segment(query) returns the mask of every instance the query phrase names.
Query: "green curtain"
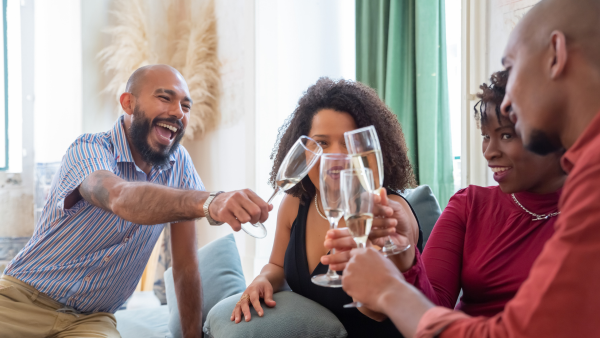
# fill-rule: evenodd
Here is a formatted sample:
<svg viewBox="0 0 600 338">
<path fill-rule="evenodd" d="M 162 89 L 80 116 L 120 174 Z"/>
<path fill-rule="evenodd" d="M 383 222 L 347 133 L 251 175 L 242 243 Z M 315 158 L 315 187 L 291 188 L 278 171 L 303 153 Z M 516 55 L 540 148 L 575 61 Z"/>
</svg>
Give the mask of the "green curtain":
<svg viewBox="0 0 600 338">
<path fill-rule="evenodd" d="M 454 191 L 453 169 L 449 114 L 446 61 L 445 16 L 444 0 L 356 0 L 356 79 L 374 88 L 399 119 L 409 148 L 409 156 L 414 168 L 419 184 L 429 184 L 443 209 Z"/>
</svg>

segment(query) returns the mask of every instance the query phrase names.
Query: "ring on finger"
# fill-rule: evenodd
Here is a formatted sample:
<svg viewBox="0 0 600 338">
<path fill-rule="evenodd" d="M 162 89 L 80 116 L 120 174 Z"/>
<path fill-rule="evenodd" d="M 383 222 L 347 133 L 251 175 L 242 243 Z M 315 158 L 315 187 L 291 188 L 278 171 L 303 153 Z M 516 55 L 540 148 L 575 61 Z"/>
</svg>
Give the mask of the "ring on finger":
<svg viewBox="0 0 600 338">
<path fill-rule="evenodd" d="M 244 294 L 236 304 L 237 305 L 239 305 L 246 301 L 250 302 L 250 296 L 248 294 Z"/>
</svg>

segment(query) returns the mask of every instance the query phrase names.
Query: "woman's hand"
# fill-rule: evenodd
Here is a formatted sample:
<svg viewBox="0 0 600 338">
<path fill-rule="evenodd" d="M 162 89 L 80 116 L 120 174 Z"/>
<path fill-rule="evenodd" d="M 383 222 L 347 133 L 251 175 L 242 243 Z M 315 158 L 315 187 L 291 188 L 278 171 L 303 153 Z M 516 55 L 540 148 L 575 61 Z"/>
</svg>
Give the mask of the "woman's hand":
<svg viewBox="0 0 600 338">
<path fill-rule="evenodd" d="M 374 197 L 374 204 L 373 213 L 375 217 L 372 225 L 372 229 L 369 235 L 370 243 L 383 247 L 389 235 L 396 245 L 401 248 L 409 244 L 412 246 L 408 250 L 400 254 L 389 256 L 392 260 L 401 271 L 406 271 L 411 267 L 414 261 L 415 251 L 416 244 L 418 240 L 418 230 L 411 221 L 412 213 L 410 216 L 404 207 L 401 203 L 388 198 L 387 193 L 385 189 L 380 189 L 380 195 Z M 324 245 L 327 248 L 336 250 L 335 254 L 326 255 L 321 257 L 321 263 L 325 265 L 329 265 L 332 270 L 339 271 L 344 270 L 346 264 L 350 258 L 349 250 L 356 248 L 356 244 L 347 229 L 334 229 L 327 232 L 326 239 Z"/>
<path fill-rule="evenodd" d="M 237 303 L 233 311 L 230 319 L 236 323 L 236 324 L 242 321 L 242 312 L 247 323 L 251 319 L 250 302 L 260 317 L 262 317 L 264 313 L 260 303 L 260 298 L 263 298 L 265 303 L 269 307 L 273 307 L 277 304 L 273 299 L 273 288 L 270 282 L 264 277 L 259 275 L 247 288 L 241 297 L 240 302 Z"/>
<path fill-rule="evenodd" d="M 350 258 L 350 250 L 357 247 L 356 243 L 350 234 L 347 228 L 341 228 L 339 229 L 331 229 L 327 232 L 324 246 L 328 249 L 336 249 L 335 254 L 325 255 L 321 257 L 321 263 L 325 265 L 329 265 L 330 268 L 335 271 L 340 271 L 344 269 L 346 264 Z M 370 246 L 370 242 L 368 242 L 366 246 Z"/>
<path fill-rule="evenodd" d="M 383 187 L 380 191 L 379 199 L 375 198 L 375 210 L 385 206 L 392 210 L 392 215 L 374 212 L 374 216 L 380 216 L 380 219 L 375 218 L 373 222 L 373 227 L 369 236 L 370 240 L 376 245 L 383 247 L 389 236 L 399 249 L 405 248 L 407 245 L 411 245 L 406 251 L 389 257 L 394 263 L 400 271 L 404 272 L 411 268 L 414 263 L 415 257 L 415 250 L 418 240 L 419 235 L 418 226 L 410 208 L 403 200 L 396 201 L 388 197 L 387 193 Z M 395 231 L 389 232 L 389 224 L 385 223 L 381 223 L 383 217 L 391 220 L 395 220 Z"/>
</svg>

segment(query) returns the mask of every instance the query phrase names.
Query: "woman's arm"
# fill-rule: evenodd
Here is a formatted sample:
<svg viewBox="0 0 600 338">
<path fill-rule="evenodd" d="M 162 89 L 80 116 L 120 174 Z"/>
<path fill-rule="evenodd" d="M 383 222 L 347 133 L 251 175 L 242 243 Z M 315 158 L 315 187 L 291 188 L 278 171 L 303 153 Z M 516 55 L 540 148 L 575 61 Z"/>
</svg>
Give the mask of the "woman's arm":
<svg viewBox="0 0 600 338">
<path fill-rule="evenodd" d="M 291 226 L 297 215 L 299 204 L 299 199 L 285 194 L 279 209 L 277 219 L 277 224 L 274 243 L 269 263 L 264 266 L 260 273 L 247 288 L 243 295 L 249 295 L 249 301 L 243 301 L 235 306 L 230 319 L 238 324 L 242 319 L 242 314 L 246 321 L 251 320 L 250 303 L 254 307 L 260 317 L 264 313 L 260 303 L 260 298 L 263 298 L 266 305 L 273 308 L 277 303 L 273 300 L 273 292 L 281 289 L 284 284 L 285 278 L 283 266 L 284 266 L 285 253 L 289 242 L 290 236 Z"/>
<path fill-rule="evenodd" d="M 467 190 L 465 189 L 455 194 L 450 200 L 444 211 L 436 223 L 427 243 L 423 255 L 415 257 L 415 265 L 409 270 L 403 273 L 406 281 L 418 288 L 433 302 L 438 305 L 450 308 L 454 308 L 460 292 L 461 286 L 460 282 L 462 267 L 463 248 L 465 236 L 467 217 Z"/>
</svg>

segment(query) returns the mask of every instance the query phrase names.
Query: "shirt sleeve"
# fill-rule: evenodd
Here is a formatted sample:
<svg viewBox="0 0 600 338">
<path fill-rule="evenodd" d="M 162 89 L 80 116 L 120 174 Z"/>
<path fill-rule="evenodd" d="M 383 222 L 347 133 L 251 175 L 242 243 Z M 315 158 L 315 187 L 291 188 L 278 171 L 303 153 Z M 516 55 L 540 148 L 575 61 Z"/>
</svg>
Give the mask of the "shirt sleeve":
<svg viewBox="0 0 600 338">
<path fill-rule="evenodd" d="M 182 152 L 183 174 L 183 183 L 181 188 L 185 190 L 194 190 L 205 191 L 205 188 L 196 170 L 192 160 L 189 154 L 186 149 L 180 146 Z"/>
<path fill-rule="evenodd" d="M 597 156 L 588 156 L 588 165 L 582 163 L 571 173 L 563 191 L 560 207 L 561 213 L 555 225 L 556 232 L 546 243 L 543 250 L 533 265 L 529 276 L 512 300 L 508 302 L 503 312 L 491 318 L 467 318 L 455 320 L 444 329 L 438 337 L 493 337 L 497 338 L 508 337 L 522 338 L 529 337 L 600 337 L 600 327 L 596 318 L 600 312 L 600 294 L 594 281 L 600 280 L 600 265 L 597 259 L 600 255 L 600 215 L 598 208 L 600 197 L 600 166 L 591 161 L 597 161 Z M 435 327 L 448 318 L 444 313 L 437 315 L 433 312 L 429 315 L 424 316 L 419 323 L 417 337 L 431 337 L 423 334 L 425 328 Z"/>
<path fill-rule="evenodd" d="M 415 266 L 404 274 L 407 281 L 419 289 L 435 304 L 449 308 L 454 308 L 461 289 L 460 281 L 467 214 L 467 188 L 457 192 L 450 200 L 447 206 L 436 223 L 426 245 L 424 252 L 421 256 L 417 255 Z"/>
<path fill-rule="evenodd" d="M 104 144 L 80 138 L 71 145 L 63 157 L 59 171 L 54 178 L 52 186 L 52 192 L 58 202 L 57 208 L 63 209 L 64 199 L 72 193 L 92 173 L 99 170 L 104 170 L 114 172 L 116 168 L 116 161 L 113 154 Z"/>
</svg>

